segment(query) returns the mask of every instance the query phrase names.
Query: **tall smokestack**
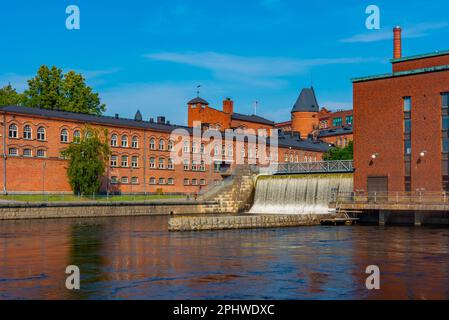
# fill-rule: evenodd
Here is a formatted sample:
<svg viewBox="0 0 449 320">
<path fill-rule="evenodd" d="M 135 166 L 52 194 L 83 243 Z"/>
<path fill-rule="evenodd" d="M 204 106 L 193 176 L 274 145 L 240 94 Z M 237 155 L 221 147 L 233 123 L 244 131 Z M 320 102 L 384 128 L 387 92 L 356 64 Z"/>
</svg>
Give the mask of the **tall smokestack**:
<svg viewBox="0 0 449 320">
<path fill-rule="evenodd" d="M 398 26 L 393 29 L 394 35 L 394 59 L 397 59 L 402 57 L 402 37 L 401 35 L 402 31 L 401 27 Z"/>
</svg>

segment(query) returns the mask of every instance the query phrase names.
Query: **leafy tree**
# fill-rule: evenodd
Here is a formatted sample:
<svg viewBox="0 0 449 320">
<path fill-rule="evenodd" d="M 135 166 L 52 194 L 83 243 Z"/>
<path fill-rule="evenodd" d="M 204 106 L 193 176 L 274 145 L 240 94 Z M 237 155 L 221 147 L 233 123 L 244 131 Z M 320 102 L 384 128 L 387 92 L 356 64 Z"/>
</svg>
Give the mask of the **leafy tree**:
<svg viewBox="0 0 449 320">
<path fill-rule="evenodd" d="M 98 93 L 94 93 L 91 87 L 87 86 L 85 82 L 85 78 L 80 74 L 78 74 L 73 71 L 63 74 L 61 69 L 54 66 L 51 69 L 44 65 L 39 68 L 36 76 L 27 82 L 29 87 L 24 93 L 25 97 L 25 105 L 31 107 L 55 110 L 60 110 L 72 112 L 77 112 L 96 115 L 101 115 L 105 110 L 105 105 L 101 103 Z"/>
<path fill-rule="evenodd" d="M 87 127 L 83 130 L 82 138 L 70 144 L 70 146 L 62 152 L 62 156 L 67 159 L 69 164 L 67 170 L 70 184 L 75 194 L 88 195 L 96 193 L 100 190 L 101 182 L 101 178 L 104 174 L 110 152 L 109 145 L 107 142 L 107 130 L 103 131 L 103 137 L 98 130 Z"/>
<path fill-rule="evenodd" d="M 16 91 L 11 85 L 12 84 L 9 84 L 0 89 L 0 106 L 9 105 L 18 105 L 22 103 L 23 103 L 24 96 Z"/>
<path fill-rule="evenodd" d="M 323 160 L 327 161 L 334 160 L 353 160 L 353 141 L 350 141 L 346 147 L 344 148 L 335 147 L 328 150 L 323 156 Z"/>
</svg>

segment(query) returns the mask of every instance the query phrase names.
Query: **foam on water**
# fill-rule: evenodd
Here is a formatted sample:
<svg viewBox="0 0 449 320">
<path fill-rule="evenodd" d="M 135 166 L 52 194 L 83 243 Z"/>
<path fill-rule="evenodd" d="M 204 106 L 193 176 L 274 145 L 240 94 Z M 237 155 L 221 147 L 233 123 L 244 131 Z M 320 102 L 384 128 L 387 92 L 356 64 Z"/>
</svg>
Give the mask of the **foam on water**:
<svg viewBox="0 0 449 320">
<path fill-rule="evenodd" d="M 353 176 L 349 174 L 313 174 L 311 175 L 301 175 L 284 177 L 280 176 L 265 177 L 259 178 L 257 182 L 253 207 L 251 208 L 250 213 L 261 214 L 329 214 L 329 205 L 335 192 L 353 192 Z"/>
</svg>

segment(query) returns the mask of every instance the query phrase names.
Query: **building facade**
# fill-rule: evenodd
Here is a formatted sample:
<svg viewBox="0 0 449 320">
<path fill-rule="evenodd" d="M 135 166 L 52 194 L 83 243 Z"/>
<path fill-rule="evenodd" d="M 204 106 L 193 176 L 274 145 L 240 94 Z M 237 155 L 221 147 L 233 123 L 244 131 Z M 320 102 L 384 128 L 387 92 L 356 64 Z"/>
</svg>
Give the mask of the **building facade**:
<svg viewBox="0 0 449 320">
<path fill-rule="evenodd" d="M 276 128 L 281 129 L 287 132 L 299 132 L 304 139 L 310 136 L 316 138 L 338 147 L 346 147 L 349 142 L 353 140 L 353 110 L 339 110 L 335 112 L 331 112 L 324 107 L 320 109 L 315 92 L 313 88 L 304 88 L 301 92 L 291 111 L 291 120 L 275 124 Z"/>
<path fill-rule="evenodd" d="M 170 124 L 162 117 L 158 117 L 156 121 L 143 121 L 140 112 L 136 113 L 135 119 L 125 119 L 117 117 L 98 116 L 17 106 L 0 107 L 2 120 L 1 137 L 0 186 L 4 193 L 72 193 L 67 176 L 67 160 L 61 156 L 61 151 L 80 138 L 86 125 L 102 130 L 106 128 L 108 133 L 107 140 L 112 151 L 105 175 L 102 179 L 101 192 L 118 193 L 196 193 L 221 181 L 237 163 L 257 163 L 259 151 L 257 145 L 247 138 L 242 147 L 234 140 L 228 142 L 205 138 L 195 142 L 192 126 L 186 127 Z M 321 141 L 300 138 L 292 134 L 287 135 L 280 132 L 278 141 L 277 154 L 270 154 L 271 141 L 268 140 L 265 153 L 269 155 L 272 162 L 318 161 L 329 148 L 328 144 Z M 245 128 L 258 125 L 273 128 L 267 123 L 250 122 L 255 117 L 236 114 L 232 117 L 227 125 Z M 171 140 L 174 130 L 183 130 L 189 137 L 189 143 Z M 216 132 L 223 136 L 227 120 L 215 117 Z M 189 123 L 192 106 L 207 110 L 202 98 L 196 98 L 189 103 Z M 172 151 L 177 148 L 182 149 L 184 156 L 182 162 L 174 163 L 171 157 Z M 212 161 L 206 162 L 201 155 L 208 151 Z M 201 130 L 211 126 L 202 126 Z"/>
<path fill-rule="evenodd" d="M 409 57 L 402 57 L 401 40 L 401 29 L 397 26 L 394 30 L 394 55 L 392 61 L 392 73 L 353 79 L 354 111 L 354 135 L 355 179 L 354 183 L 356 191 L 393 191 L 414 192 L 419 191 L 434 192 L 449 191 L 449 169 L 448 165 L 449 139 L 449 117 L 448 113 L 449 81 L 449 52 L 438 52 Z"/>
</svg>

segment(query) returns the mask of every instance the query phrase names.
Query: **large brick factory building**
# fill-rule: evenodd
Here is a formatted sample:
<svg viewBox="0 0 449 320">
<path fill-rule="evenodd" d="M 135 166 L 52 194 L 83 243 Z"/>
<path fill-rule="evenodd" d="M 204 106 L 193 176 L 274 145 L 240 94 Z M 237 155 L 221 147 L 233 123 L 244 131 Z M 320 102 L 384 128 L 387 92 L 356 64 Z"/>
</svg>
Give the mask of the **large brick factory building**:
<svg viewBox="0 0 449 320">
<path fill-rule="evenodd" d="M 237 144 L 235 140 L 228 144 L 209 146 L 211 139 L 198 144 L 192 139 L 188 146 L 183 146 L 191 155 L 189 159 L 177 164 L 172 162 L 170 155 L 172 150 L 177 142 L 169 139 L 174 129 L 183 129 L 192 135 L 195 122 L 201 121 L 201 130 L 212 128 L 223 135 L 224 129 L 241 129 L 242 134 L 247 129 L 260 129 L 277 130 L 274 122 L 252 115 L 244 115 L 233 112 L 233 102 L 227 98 L 223 103 L 224 112 L 212 109 L 204 99 L 198 97 L 188 102 L 189 127 L 184 127 L 171 124 L 161 116 L 155 120 L 144 121 L 139 111 L 133 119 L 125 119 L 118 117 L 98 116 L 17 106 L 8 106 L 0 107 L 1 135 L 0 187 L 4 193 L 68 193 L 72 191 L 67 178 L 67 161 L 61 157 L 61 152 L 71 143 L 80 137 L 86 124 L 95 128 L 108 130 L 108 142 L 111 148 L 111 155 L 101 187 L 101 192 L 128 193 L 196 193 L 221 181 L 234 167 L 237 157 L 241 157 L 245 163 L 253 162 L 258 152 L 251 143 L 245 142 L 242 150 L 236 150 Z M 275 162 L 320 161 L 330 144 L 310 136 L 305 138 L 294 132 L 286 133 L 279 131 L 277 158 L 269 158 Z M 205 151 L 204 144 L 212 150 L 213 162 L 209 163 L 194 160 L 194 155 Z M 270 143 L 265 153 L 270 154 Z"/>
<path fill-rule="evenodd" d="M 354 110 L 355 176 L 355 191 L 373 192 L 382 191 L 399 192 L 414 192 L 418 191 L 435 192 L 449 191 L 449 112 L 449 52 L 437 52 L 402 58 L 401 45 L 401 29 L 397 26 L 394 30 L 394 56 L 392 60 L 392 73 L 353 79 Z"/>
</svg>

